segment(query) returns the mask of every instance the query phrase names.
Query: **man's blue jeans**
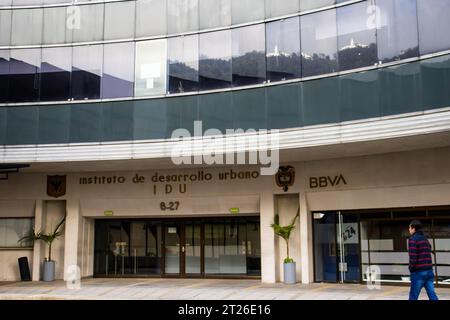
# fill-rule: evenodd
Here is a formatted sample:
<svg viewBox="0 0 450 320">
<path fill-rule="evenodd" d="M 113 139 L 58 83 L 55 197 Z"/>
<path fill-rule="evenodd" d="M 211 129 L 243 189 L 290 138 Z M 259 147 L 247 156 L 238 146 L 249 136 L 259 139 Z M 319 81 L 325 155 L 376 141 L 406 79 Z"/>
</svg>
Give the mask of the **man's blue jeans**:
<svg viewBox="0 0 450 320">
<path fill-rule="evenodd" d="M 424 271 L 416 271 L 411 273 L 411 285 L 409 297 L 409 300 L 417 300 L 423 287 L 424 287 L 430 300 L 438 300 L 437 296 L 434 289 L 434 274 L 432 270 L 426 270 Z"/>
</svg>

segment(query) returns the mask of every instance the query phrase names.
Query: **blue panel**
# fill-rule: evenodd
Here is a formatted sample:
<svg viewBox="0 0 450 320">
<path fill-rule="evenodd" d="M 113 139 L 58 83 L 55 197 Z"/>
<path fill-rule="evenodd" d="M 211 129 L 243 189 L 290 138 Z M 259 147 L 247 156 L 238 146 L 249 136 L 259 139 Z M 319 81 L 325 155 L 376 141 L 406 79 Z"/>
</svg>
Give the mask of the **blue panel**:
<svg viewBox="0 0 450 320">
<path fill-rule="evenodd" d="M 52 106 L 43 106 L 39 107 L 39 138 L 38 143 L 44 144 L 61 143 L 65 143 L 69 142 L 70 118 L 70 106 L 66 105 L 56 105 Z"/>
<path fill-rule="evenodd" d="M 166 106 L 166 99 L 155 99 L 151 100 L 138 100 L 134 101 L 134 140 L 157 139 L 165 138 L 166 134 L 167 113 Z"/>
<path fill-rule="evenodd" d="M 300 86 L 299 84 L 294 84 L 290 85 L 284 85 L 269 87 L 267 89 L 268 126 L 268 129 L 276 129 L 297 127 L 301 126 L 300 111 L 300 100 L 299 96 Z"/>
<path fill-rule="evenodd" d="M 348 121 L 368 118 L 379 117 L 380 114 L 378 83 L 378 71 L 376 70 L 352 74 L 340 77 L 340 92 L 339 97 L 341 118 L 340 116 L 340 121 Z"/>
<path fill-rule="evenodd" d="M 188 129 L 192 136 L 194 133 L 194 121 L 198 119 L 198 96 L 187 96 L 183 97 L 171 98 L 167 99 L 167 103 L 168 119 L 166 136 L 171 138 L 173 130 L 180 129 Z"/>
<path fill-rule="evenodd" d="M 337 97 L 339 93 L 339 78 L 333 77 L 334 78 L 329 78 L 311 81 L 302 82 L 301 108 L 302 112 L 303 126 L 330 123 L 336 123 L 340 121 L 339 108 Z"/>
<path fill-rule="evenodd" d="M 9 107 L 7 110 L 7 122 L 6 143 L 11 145 L 20 144 L 33 144 L 37 143 L 38 129 L 38 108 L 34 107 Z"/>
<path fill-rule="evenodd" d="M 421 61 L 423 92 L 423 102 L 425 110 L 429 109 L 445 107 L 450 107 L 450 55 L 449 55 Z"/>
<path fill-rule="evenodd" d="M 226 132 L 226 129 L 233 129 L 232 106 L 232 96 L 230 92 L 222 92 L 224 93 L 219 93 L 204 95 L 199 95 L 199 118 L 202 122 L 203 128 L 205 130 L 215 128 L 213 129 L 218 129 L 222 132 Z"/>
<path fill-rule="evenodd" d="M 97 142 L 101 141 L 101 126 L 102 104 L 100 103 L 79 104 L 71 106 L 70 129 L 70 142 Z"/>
<path fill-rule="evenodd" d="M 422 94 L 421 83 L 420 64 L 416 62 L 413 63 L 396 66 L 379 70 L 379 92 L 382 116 L 398 114 L 419 111 L 423 109 L 422 104 Z"/>
<path fill-rule="evenodd" d="M 263 129 L 267 129 L 267 113 L 265 103 L 265 88 L 260 89 L 255 89 L 238 91 L 232 92 L 233 102 L 233 107 L 232 111 L 233 117 L 233 124 L 235 129 L 256 129 L 254 130 Z"/>
<path fill-rule="evenodd" d="M 125 101 L 123 102 L 111 102 L 103 104 L 102 123 L 102 141 L 112 141 L 129 140 L 133 140 L 133 101 Z"/>
</svg>

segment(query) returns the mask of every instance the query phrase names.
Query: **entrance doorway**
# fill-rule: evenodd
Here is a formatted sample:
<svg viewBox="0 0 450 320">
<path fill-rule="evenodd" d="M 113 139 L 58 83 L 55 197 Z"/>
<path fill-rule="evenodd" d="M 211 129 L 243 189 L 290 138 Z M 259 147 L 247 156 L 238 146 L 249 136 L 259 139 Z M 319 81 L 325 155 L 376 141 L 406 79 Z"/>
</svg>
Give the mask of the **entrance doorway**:
<svg viewBox="0 0 450 320">
<path fill-rule="evenodd" d="M 339 282 L 343 283 L 352 282 L 361 282 L 360 261 L 360 244 L 358 216 L 339 212 L 327 212 L 325 213 L 314 213 L 314 236 L 316 276 L 316 281 L 325 282 Z"/>
<path fill-rule="evenodd" d="M 183 219 L 170 220 L 138 219 L 118 220 L 120 219 L 96 220 L 94 276 L 120 277 L 145 276 L 178 277 L 242 277 L 261 276 L 259 217 L 230 217 L 225 218 Z"/>
</svg>

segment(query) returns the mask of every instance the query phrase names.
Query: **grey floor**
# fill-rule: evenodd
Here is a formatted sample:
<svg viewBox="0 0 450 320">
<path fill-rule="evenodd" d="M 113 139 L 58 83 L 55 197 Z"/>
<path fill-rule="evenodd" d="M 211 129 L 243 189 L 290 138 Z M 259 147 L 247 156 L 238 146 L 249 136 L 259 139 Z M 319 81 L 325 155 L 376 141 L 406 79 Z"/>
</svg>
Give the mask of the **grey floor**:
<svg viewBox="0 0 450 320">
<path fill-rule="evenodd" d="M 72 289 L 67 287 L 65 282 L 60 280 L 49 283 L 43 282 L 0 282 L 0 299 L 89 299 L 97 300 L 108 299 L 126 299 L 175 300 L 183 299 L 188 300 L 271 300 L 275 299 L 288 300 L 407 300 L 409 287 L 399 286 L 383 286 L 378 290 L 369 290 L 366 285 L 352 284 L 308 284 L 285 285 L 281 283 L 271 284 L 264 284 L 257 280 L 192 279 L 110 279 L 90 278 L 81 280 L 81 289 Z M 441 300 L 450 300 L 450 288 L 436 288 L 437 294 Z M 427 299 L 426 292 L 422 292 L 420 299 Z"/>
</svg>

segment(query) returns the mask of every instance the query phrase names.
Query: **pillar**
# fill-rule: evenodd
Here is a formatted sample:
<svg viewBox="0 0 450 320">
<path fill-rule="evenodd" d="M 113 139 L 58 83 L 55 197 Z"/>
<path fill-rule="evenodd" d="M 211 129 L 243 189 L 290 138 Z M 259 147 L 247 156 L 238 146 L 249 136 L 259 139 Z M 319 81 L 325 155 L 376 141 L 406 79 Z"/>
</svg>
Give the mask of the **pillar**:
<svg viewBox="0 0 450 320">
<path fill-rule="evenodd" d="M 260 222 L 261 244 L 261 279 L 263 283 L 276 283 L 275 248 L 275 235 L 271 226 L 269 226 L 273 223 L 274 213 L 274 198 L 272 192 L 261 193 L 260 204 Z"/>
</svg>

